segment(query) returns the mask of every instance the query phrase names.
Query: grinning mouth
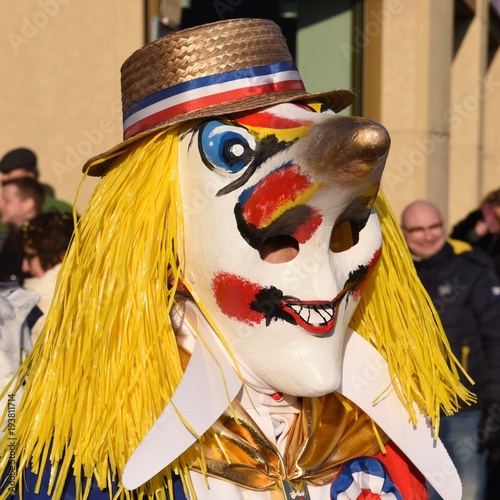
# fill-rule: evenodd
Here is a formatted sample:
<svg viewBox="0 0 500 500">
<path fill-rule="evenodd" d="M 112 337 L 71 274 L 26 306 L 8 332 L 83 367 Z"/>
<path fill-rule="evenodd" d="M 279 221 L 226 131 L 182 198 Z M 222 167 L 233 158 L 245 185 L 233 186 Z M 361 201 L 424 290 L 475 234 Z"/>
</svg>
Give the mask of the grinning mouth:
<svg viewBox="0 0 500 500">
<path fill-rule="evenodd" d="M 295 320 L 297 325 L 301 327 L 308 332 L 314 335 L 323 335 L 332 331 L 336 322 L 339 300 L 334 301 L 317 303 L 291 302 L 283 302 L 282 306 Z"/>
<path fill-rule="evenodd" d="M 260 289 L 250 303 L 250 309 L 261 314 L 265 319 L 267 327 L 272 321 L 281 320 L 299 326 L 309 333 L 315 336 L 324 336 L 332 332 L 336 324 L 339 306 L 344 297 L 349 298 L 349 294 L 355 292 L 364 281 L 369 271 L 369 266 L 359 266 L 357 270 L 351 272 L 341 292 L 330 301 L 301 301 L 296 297 L 284 295 L 282 291 L 273 286 Z"/>
</svg>

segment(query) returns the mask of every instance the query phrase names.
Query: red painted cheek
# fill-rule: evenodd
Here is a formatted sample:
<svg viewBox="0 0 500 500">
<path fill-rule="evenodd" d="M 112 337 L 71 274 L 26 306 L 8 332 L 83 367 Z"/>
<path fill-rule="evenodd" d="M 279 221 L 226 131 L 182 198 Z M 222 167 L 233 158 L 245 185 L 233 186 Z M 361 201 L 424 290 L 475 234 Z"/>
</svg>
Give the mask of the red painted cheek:
<svg viewBox="0 0 500 500">
<path fill-rule="evenodd" d="M 245 220 L 250 224 L 258 228 L 262 228 L 269 225 L 279 217 L 285 210 L 302 203 L 307 199 L 318 189 L 318 185 L 311 182 L 307 177 L 300 173 L 300 167 L 296 165 L 290 165 L 286 167 L 280 168 L 269 174 L 252 189 L 251 194 L 243 203 L 244 208 L 243 215 Z"/>
<path fill-rule="evenodd" d="M 221 272 L 216 274 L 213 280 L 212 287 L 216 301 L 218 306 L 225 315 L 231 318 L 244 323 L 254 325 L 259 323 L 264 319 L 264 315 L 258 311 L 253 311 L 250 307 L 261 287 L 239 276 L 233 274 Z"/>
</svg>

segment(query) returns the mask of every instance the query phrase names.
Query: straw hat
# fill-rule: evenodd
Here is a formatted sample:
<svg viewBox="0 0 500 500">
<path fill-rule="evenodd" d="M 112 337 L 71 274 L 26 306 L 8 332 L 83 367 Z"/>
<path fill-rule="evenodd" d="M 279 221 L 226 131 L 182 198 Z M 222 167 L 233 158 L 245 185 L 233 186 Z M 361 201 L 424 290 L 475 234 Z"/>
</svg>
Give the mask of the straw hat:
<svg viewBox="0 0 500 500">
<path fill-rule="evenodd" d="M 121 153 L 129 144 L 146 135 L 169 126 L 194 119 L 217 116 L 255 109 L 281 103 L 313 98 L 319 98 L 335 111 L 340 111 L 352 103 L 356 96 L 351 90 L 340 90 L 311 94 L 307 93 L 279 27 L 272 21 L 261 19 L 232 19 L 198 26 L 173 33 L 146 45 L 134 53 L 126 60 L 121 69 L 122 101 L 124 128 L 124 141 L 108 151 L 87 161 L 83 169 L 91 175 L 103 175 L 110 166 L 111 159 Z"/>
</svg>

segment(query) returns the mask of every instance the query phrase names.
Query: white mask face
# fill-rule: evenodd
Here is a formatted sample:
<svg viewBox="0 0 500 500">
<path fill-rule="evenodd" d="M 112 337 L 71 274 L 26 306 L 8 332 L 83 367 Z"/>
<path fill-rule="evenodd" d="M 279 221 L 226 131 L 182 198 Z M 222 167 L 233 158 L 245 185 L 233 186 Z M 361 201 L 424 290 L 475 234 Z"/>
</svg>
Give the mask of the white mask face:
<svg viewBox="0 0 500 500">
<path fill-rule="evenodd" d="M 185 276 L 227 340 L 239 362 L 273 390 L 299 396 L 317 396 L 331 392 L 339 386 L 345 331 L 358 302 L 363 288 L 380 255 L 382 240 L 378 219 L 372 207 L 389 147 L 389 138 L 384 128 L 368 120 L 336 115 L 319 104 L 301 105 L 288 103 L 250 113 L 203 122 L 184 134 L 179 143 L 179 171 L 184 214 Z"/>
</svg>

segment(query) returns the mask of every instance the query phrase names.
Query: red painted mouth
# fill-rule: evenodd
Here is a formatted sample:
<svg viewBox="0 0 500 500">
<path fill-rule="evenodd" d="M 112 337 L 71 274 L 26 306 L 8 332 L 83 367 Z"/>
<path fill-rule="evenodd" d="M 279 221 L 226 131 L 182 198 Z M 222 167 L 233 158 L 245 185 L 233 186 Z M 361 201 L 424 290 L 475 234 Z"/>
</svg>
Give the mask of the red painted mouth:
<svg viewBox="0 0 500 500">
<path fill-rule="evenodd" d="M 335 329 L 339 305 L 344 297 L 348 298 L 350 294 L 357 293 L 368 274 L 369 266 L 361 266 L 355 271 L 351 272 L 349 277 L 340 293 L 330 301 L 325 300 L 313 301 L 302 301 L 297 297 L 284 295 L 282 291 L 272 286 L 262 288 L 259 284 L 251 282 L 240 276 L 229 273 L 217 273 L 212 285 L 217 304 L 223 313 L 229 317 L 250 325 L 256 325 L 264 321 L 268 327 L 272 321 L 283 321 L 300 327 L 310 334 L 319 337 L 328 335 Z"/>
<path fill-rule="evenodd" d="M 284 311 L 288 312 L 294 319 L 298 325 L 308 332 L 316 336 L 320 336 L 325 335 L 331 332 L 335 326 L 337 317 L 338 306 L 341 298 L 334 301 L 310 302 L 283 301 L 281 305 Z"/>
</svg>

